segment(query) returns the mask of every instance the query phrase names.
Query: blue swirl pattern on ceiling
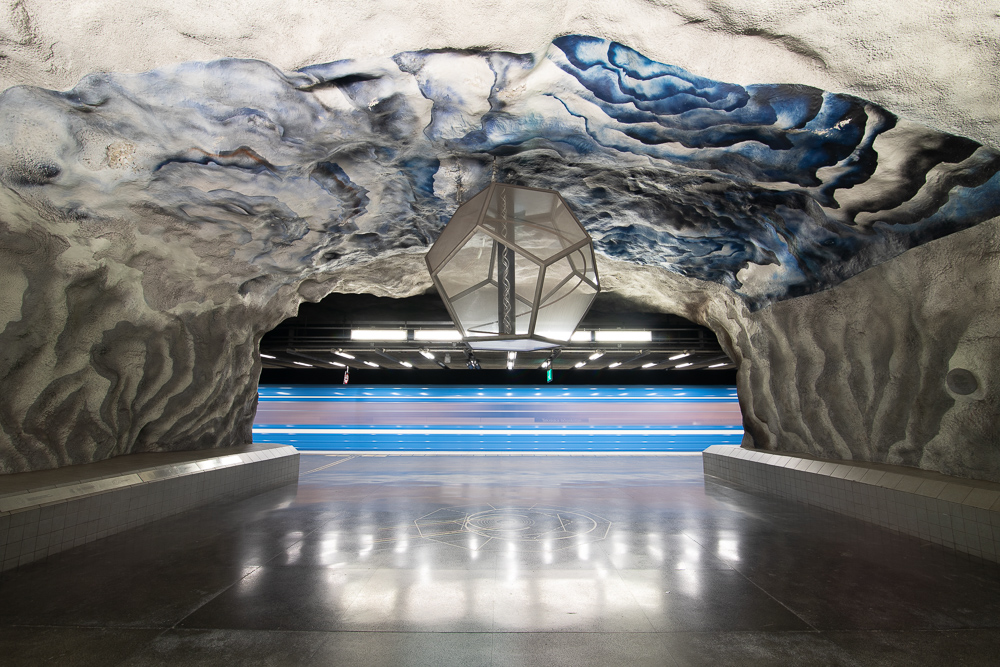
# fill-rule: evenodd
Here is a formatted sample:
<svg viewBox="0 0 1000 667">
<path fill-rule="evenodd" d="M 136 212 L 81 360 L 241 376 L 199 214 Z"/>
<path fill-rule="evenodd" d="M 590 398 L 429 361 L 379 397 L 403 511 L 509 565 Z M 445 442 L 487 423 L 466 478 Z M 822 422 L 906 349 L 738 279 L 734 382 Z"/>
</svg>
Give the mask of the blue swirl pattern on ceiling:
<svg viewBox="0 0 1000 667">
<path fill-rule="evenodd" d="M 593 236 L 599 254 L 726 285 L 755 310 L 777 300 L 823 290 L 910 248 L 1000 215 L 1000 155 L 973 141 L 908 122 L 865 100 L 798 85 L 737 85 L 713 81 L 652 60 L 623 45 L 590 36 L 558 38 L 543 57 L 507 53 L 453 50 L 408 52 L 381 61 L 334 61 L 286 74 L 261 61 L 237 60 L 191 63 L 141 74 L 94 74 L 66 93 L 17 86 L 0 95 L 0 182 L 38 210 L 85 230 L 128 219 L 172 249 L 208 243 L 211 261 L 253 266 L 262 282 L 248 283 L 247 291 L 258 290 L 274 274 L 305 278 L 398 251 L 415 252 L 430 245 L 459 203 L 487 184 L 493 169 L 505 181 L 560 190 Z"/>
</svg>

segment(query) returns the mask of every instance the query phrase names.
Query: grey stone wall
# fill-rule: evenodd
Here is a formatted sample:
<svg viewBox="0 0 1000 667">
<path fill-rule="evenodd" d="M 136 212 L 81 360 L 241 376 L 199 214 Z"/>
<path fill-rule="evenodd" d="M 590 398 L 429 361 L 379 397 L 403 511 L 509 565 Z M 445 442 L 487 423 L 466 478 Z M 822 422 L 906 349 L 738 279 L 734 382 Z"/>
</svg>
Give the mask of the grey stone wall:
<svg viewBox="0 0 1000 667">
<path fill-rule="evenodd" d="M 748 439 L 757 448 L 808 453 L 825 458 L 880 462 L 918 467 L 958 476 L 1000 481 L 1000 346 L 1000 222 L 994 221 L 912 250 L 824 292 L 782 302 L 735 320 L 717 320 L 715 326 L 728 332 L 740 361 L 739 392 Z M 963 385 L 954 380 L 964 375 L 972 379 Z"/>
</svg>

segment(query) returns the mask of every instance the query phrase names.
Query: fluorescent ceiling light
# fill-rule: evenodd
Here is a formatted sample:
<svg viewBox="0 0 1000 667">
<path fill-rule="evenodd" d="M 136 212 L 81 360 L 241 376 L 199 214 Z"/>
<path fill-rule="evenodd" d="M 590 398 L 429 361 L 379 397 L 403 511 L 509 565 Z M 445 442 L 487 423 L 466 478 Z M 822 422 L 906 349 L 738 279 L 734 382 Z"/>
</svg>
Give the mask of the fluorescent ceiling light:
<svg viewBox="0 0 1000 667">
<path fill-rule="evenodd" d="M 605 354 L 604 351 L 599 350 L 589 356 L 588 359 L 592 361 L 597 359 L 601 357 Z"/>
<path fill-rule="evenodd" d="M 586 362 L 582 361 L 577 363 L 573 366 L 576 368 L 581 368 L 585 366 L 586 364 Z"/>
<path fill-rule="evenodd" d="M 687 367 L 692 365 L 692 362 L 686 362 L 684 363 L 678 364 L 674 367 L 677 368 L 682 368 Z"/>
<path fill-rule="evenodd" d="M 306 367 L 312 367 L 312 365 L 307 363 L 297 361 L 293 361 L 292 363 L 298 365 Z"/>
<path fill-rule="evenodd" d="M 598 342 L 650 342 L 652 337 L 652 332 L 647 330 L 607 330 L 605 331 L 598 331 L 594 332 L 594 339 Z"/>
<path fill-rule="evenodd" d="M 690 353 L 682 353 L 669 357 L 668 360 L 672 361 L 684 358 L 690 356 Z"/>
<path fill-rule="evenodd" d="M 351 340 L 376 341 L 398 341 L 407 339 L 407 330 L 403 329 L 360 329 L 351 331 Z"/>
<path fill-rule="evenodd" d="M 425 341 L 458 341 L 462 340 L 461 334 L 458 330 L 452 329 L 414 329 L 414 340 Z"/>
<path fill-rule="evenodd" d="M 514 366 L 514 364 L 513 360 L 509 359 L 508 360 L 506 366 L 507 370 L 512 370 Z"/>
<path fill-rule="evenodd" d="M 379 368 L 379 365 L 373 362 L 367 361 L 363 361 L 364 364 L 375 368 Z"/>
<path fill-rule="evenodd" d="M 405 361 L 401 361 L 399 362 L 403 367 L 407 368 L 411 368 L 414 366 L 410 363 Z"/>
<path fill-rule="evenodd" d="M 541 364 L 541 368 L 543 369 L 547 369 L 551 364 L 551 360 L 547 359 Z"/>
<path fill-rule="evenodd" d="M 607 367 L 611 368 L 615 368 L 621 365 L 621 362 L 614 362 Z"/>
<path fill-rule="evenodd" d="M 648 363 L 644 364 L 643 363 L 642 368 L 649 368 L 654 366 L 657 364 L 654 362 L 650 362 Z"/>
<path fill-rule="evenodd" d="M 428 351 L 423 349 L 419 351 L 420 354 L 427 359 L 431 360 L 436 359 L 434 355 Z"/>
<path fill-rule="evenodd" d="M 350 359 L 352 360 L 356 358 L 353 355 L 346 353 L 342 351 L 335 351 L 334 354 L 343 358 Z"/>
<path fill-rule="evenodd" d="M 716 368 L 728 365 L 728 362 L 721 362 L 723 363 L 719 363 L 708 366 L 708 368 Z"/>
<path fill-rule="evenodd" d="M 337 362 L 328 362 L 330 363 L 334 366 L 345 368 L 346 366 L 345 364 Z"/>
<path fill-rule="evenodd" d="M 507 354 L 507 359 L 511 361 L 515 360 L 517 355 L 517 351 L 509 351 Z"/>
<path fill-rule="evenodd" d="M 274 356 L 262 353 L 260 353 L 260 357 L 270 359 L 277 359 Z"/>
<path fill-rule="evenodd" d="M 589 330 L 584 330 L 580 331 L 577 331 L 573 333 L 570 340 L 573 342 L 591 342 L 593 332 Z"/>
</svg>

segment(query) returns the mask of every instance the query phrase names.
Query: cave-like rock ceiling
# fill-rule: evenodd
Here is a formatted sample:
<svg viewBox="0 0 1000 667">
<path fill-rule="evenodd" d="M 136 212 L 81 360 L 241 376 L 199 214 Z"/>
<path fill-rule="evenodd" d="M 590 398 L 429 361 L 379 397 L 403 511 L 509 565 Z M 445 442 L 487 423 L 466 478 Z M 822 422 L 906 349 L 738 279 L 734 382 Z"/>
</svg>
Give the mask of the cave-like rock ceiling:
<svg viewBox="0 0 1000 667">
<path fill-rule="evenodd" d="M 565 36 L 554 41 L 544 57 L 485 51 L 415 51 L 376 61 L 337 61 L 285 73 L 262 61 L 233 59 L 191 63 L 140 74 L 93 74 L 65 93 L 24 86 L 8 89 L 0 98 L 0 179 L 27 204 L 85 228 L 124 219 L 173 220 L 163 243 L 210 242 L 218 261 L 253 265 L 261 276 L 310 277 L 397 252 L 421 252 L 432 243 L 457 206 L 492 179 L 559 190 L 571 204 L 603 255 L 726 285 L 755 310 L 771 302 L 825 289 L 904 250 L 1000 215 L 1000 155 L 973 141 L 909 122 L 866 100 L 798 85 L 736 85 L 710 80 L 647 58 L 622 44 L 585 36 Z"/>
</svg>

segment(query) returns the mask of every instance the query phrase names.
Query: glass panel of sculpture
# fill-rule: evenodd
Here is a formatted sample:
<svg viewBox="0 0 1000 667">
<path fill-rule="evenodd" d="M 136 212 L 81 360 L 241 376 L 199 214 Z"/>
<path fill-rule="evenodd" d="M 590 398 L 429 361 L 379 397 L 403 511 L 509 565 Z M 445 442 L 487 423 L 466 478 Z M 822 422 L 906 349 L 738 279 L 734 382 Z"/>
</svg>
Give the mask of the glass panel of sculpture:
<svg viewBox="0 0 1000 667">
<path fill-rule="evenodd" d="M 476 233 L 449 259 L 445 261 L 437 276 L 443 297 L 454 299 L 458 298 L 464 292 L 482 281 L 490 279 L 490 267 L 493 256 L 494 240 L 488 235 L 480 231 Z"/>
</svg>

